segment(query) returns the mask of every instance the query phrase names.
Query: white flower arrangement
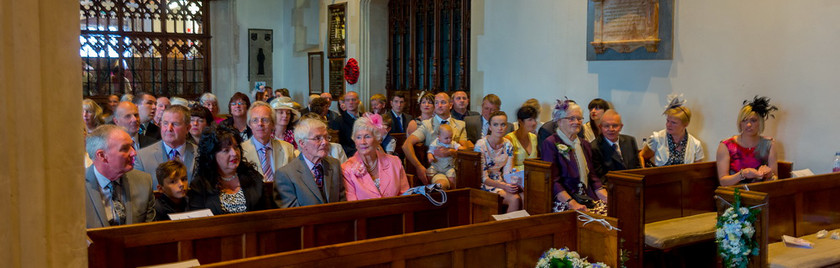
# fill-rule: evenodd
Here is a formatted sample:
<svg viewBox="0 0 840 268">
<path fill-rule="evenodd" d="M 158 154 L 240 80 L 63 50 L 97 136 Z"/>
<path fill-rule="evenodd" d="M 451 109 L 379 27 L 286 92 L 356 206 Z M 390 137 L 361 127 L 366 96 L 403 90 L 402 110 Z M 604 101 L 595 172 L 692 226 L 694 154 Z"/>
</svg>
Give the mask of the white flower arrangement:
<svg viewBox="0 0 840 268">
<path fill-rule="evenodd" d="M 735 189 L 735 203 L 724 211 L 723 215 L 719 216 L 717 221 L 715 234 L 718 253 L 722 258 L 724 262 L 724 267 L 747 267 L 750 255 L 758 256 L 759 252 L 759 246 L 758 242 L 754 237 L 755 231 L 754 226 L 759 210 L 741 207 L 740 194 L 739 189 Z"/>
<path fill-rule="evenodd" d="M 579 254 L 566 248 L 558 249 L 552 248 L 542 254 L 536 265 L 536 268 L 559 268 L 563 267 L 576 268 L 610 268 L 605 264 L 600 262 L 596 263 L 591 263 L 585 260 L 587 258 L 581 258 Z"/>
</svg>

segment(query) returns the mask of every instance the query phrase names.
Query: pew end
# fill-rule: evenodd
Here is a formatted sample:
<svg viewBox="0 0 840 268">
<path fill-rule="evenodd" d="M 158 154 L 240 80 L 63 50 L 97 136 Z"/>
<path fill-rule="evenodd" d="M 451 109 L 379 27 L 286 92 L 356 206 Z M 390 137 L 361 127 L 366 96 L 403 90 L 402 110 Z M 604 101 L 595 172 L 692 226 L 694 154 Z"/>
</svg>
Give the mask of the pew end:
<svg viewBox="0 0 840 268">
<path fill-rule="evenodd" d="M 750 255 L 748 267 L 768 267 L 768 261 L 767 257 L 768 237 L 765 232 L 768 230 L 769 216 L 768 206 L 769 194 L 753 191 L 741 191 L 741 206 L 746 207 L 759 206 L 760 211 L 754 224 L 755 232 L 754 237 L 758 238 L 759 248 L 759 256 Z M 719 217 L 730 207 L 728 204 L 734 205 L 735 201 L 734 194 L 734 188 L 726 188 L 722 187 L 715 190 L 717 213 Z M 717 255 L 719 264 L 722 262 L 719 255 Z"/>
<path fill-rule="evenodd" d="M 454 188 L 468 188 L 481 189 L 482 182 L 481 155 L 479 152 L 464 150 L 458 150 L 454 160 L 456 172 L 456 178 Z"/>
<path fill-rule="evenodd" d="M 553 192 L 553 185 L 552 170 L 555 168 L 553 163 L 535 159 L 526 159 L 524 162 L 525 169 L 524 188 L 522 196 L 523 200 L 523 208 L 531 215 L 543 214 L 552 212 L 552 208 L 554 199 Z"/>
</svg>

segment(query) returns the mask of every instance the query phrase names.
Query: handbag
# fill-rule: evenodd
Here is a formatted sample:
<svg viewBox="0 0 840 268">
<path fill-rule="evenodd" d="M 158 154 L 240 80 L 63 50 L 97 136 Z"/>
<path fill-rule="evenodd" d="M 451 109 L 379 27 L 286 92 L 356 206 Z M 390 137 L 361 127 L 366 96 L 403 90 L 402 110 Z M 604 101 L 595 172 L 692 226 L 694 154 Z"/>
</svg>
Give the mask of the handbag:
<svg viewBox="0 0 840 268">
<path fill-rule="evenodd" d="M 440 206 L 444 205 L 447 201 L 447 196 L 445 191 L 441 188 L 440 184 L 434 183 L 436 184 L 423 185 L 410 188 L 401 195 L 406 195 L 419 194 L 425 196 L 432 204 L 436 206 Z M 434 199 L 431 195 L 434 191 L 440 193 L 442 197 L 440 201 Z"/>
</svg>

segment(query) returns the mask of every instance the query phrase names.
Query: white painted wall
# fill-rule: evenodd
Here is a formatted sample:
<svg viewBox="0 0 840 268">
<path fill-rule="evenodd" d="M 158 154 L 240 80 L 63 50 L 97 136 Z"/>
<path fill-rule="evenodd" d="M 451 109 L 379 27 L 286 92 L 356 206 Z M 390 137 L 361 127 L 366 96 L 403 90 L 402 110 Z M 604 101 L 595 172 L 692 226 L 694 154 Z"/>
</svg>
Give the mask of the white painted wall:
<svg viewBox="0 0 840 268">
<path fill-rule="evenodd" d="M 624 118 L 624 133 L 636 136 L 639 140 L 664 127 L 664 119 L 661 115 L 668 93 L 684 93 L 694 114 L 688 131 L 704 142 L 705 158 L 712 161 L 719 141 L 736 133 L 736 117 L 743 100 L 758 94 L 771 97 L 780 110 L 766 125 L 765 135 L 775 137 L 780 145 L 780 159 L 793 161 L 796 169 L 809 168 L 818 174 L 830 171 L 834 153 L 840 149 L 836 136 L 840 131 L 840 120 L 833 119 L 838 113 L 840 76 L 837 72 L 840 54 L 836 48 L 840 35 L 837 27 L 840 23 L 840 2 L 828 0 L 788 1 L 779 0 L 707 1 L 675 1 L 675 51 L 673 61 L 633 61 L 587 62 L 585 58 L 586 15 L 587 1 L 555 0 L 510 1 L 506 0 L 472 0 L 472 75 L 473 109 L 477 108 L 482 94 L 493 93 L 503 98 L 502 110 L 512 114 L 526 98 L 536 97 L 543 103 L 542 120 L 549 120 L 552 99 L 565 96 L 585 104 L 593 98 L 600 97 L 612 102 Z"/>
<path fill-rule="evenodd" d="M 308 93 L 307 53 L 311 51 L 320 51 L 319 17 L 320 7 L 318 0 L 287 0 L 283 1 L 263 0 L 218 0 L 210 2 L 211 14 L 211 46 L 213 58 L 212 65 L 212 91 L 219 98 L 220 112 L 227 113 L 228 99 L 236 92 L 248 93 L 251 87 L 248 80 L 248 29 L 272 29 L 274 34 L 273 67 L 273 88 L 288 88 L 293 98 L 297 100 L 304 100 Z"/>
</svg>

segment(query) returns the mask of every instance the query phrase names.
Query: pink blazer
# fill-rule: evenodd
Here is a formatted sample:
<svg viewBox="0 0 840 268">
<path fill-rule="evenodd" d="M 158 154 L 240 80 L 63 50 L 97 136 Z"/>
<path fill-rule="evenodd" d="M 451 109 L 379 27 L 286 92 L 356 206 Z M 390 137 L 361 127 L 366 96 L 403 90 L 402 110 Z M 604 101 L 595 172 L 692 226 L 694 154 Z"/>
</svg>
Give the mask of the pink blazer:
<svg viewBox="0 0 840 268">
<path fill-rule="evenodd" d="M 347 201 L 397 196 L 409 189 L 409 186 L 406 174 L 398 157 L 382 153 L 381 151 L 377 150 L 378 158 L 377 162 L 378 173 L 380 177 L 380 189 L 377 189 L 373 180 L 366 170 L 364 166 L 362 158 L 358 152 L 341 165 L 345 187 Z"/>
</svg>

